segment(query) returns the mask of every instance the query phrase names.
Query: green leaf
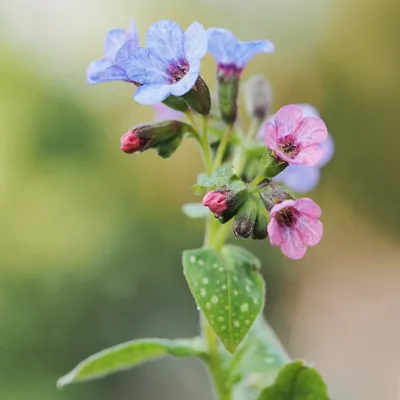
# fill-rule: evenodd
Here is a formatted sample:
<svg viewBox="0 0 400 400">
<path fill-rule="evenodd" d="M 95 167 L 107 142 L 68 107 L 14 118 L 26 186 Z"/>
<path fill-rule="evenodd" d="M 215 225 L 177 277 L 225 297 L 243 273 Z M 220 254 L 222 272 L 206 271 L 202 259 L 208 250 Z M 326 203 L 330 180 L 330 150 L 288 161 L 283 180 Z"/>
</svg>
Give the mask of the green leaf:
<svg viewBox="0 0 400 400">
<path fill-rule="evenodd" d="M 263 390 L 258 399 L 259 400 L 329 400 L 327 388 L 321 377 L 315 369 L 306 365 L 303 361 L 296 361 L 283 367 L 273 385 Z"/>
<path fill-rule="evenodd" d="M 194 339 L 181 339 L 177 340 L 157 339 L 151 339 L 135 340 L 117 345 L 99 352 L 89 357 L 81 362 L 70 372 L 58 380 L 57 385 L 60 388 L 69 384 L 99 378 L 117 372 L 129 369 L 144 362 L 148 361 L 168 355 L 178 357 L 203 356 L 202 341 L 199 337 Z"/>
<path fill-rule="evenodd" d="M 187 216 L 194 219 L 203 218 L 207 217 L 209 214 L 209 209 L 206 207 L 201 203 L 187 203 L 182 206 L 182 210 L 185 214 Z"/>
<path fill-rule="evenodd" d="M 183 263 L 185 275 L 197 304 L 201 309 L 210 325 L 228 351 L 233 353 L 245 336 L 255 320 L 263 308 L 265 293 L 265 285 L 263 279 L 259 273 L 260 264 L 259 260 L 246 250 L 236 246 L 228 245 L 223 247 L 221 251 L 206 248 L 193 250 L 188 250 L 183 253 Z"/>
<path fill-rule="evenodd" d="M 262 315 L 261 315 L 254 324 L 243 342 L 228 364 L 228 369 L 231 382 L 235 382 L 247 377 L 251 377 L 252 386 L 262 389 L 269 384 L 272 383 L 281 367 L 290 361 L 290 360 L 279 340 Z"/>
</svg>

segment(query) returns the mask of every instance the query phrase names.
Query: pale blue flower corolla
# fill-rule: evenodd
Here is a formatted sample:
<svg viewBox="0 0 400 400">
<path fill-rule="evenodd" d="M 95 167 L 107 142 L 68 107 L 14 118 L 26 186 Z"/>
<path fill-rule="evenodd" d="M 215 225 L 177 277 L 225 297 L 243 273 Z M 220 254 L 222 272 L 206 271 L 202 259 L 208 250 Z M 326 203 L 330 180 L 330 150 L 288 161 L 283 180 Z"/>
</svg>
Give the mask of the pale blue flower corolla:
<svg viewBox="0 0 400 400">
<path fill-rule="evenodd" d="M 126 63 L 128 56 L 133 49 L 139 47 L 139 34 L 132 19 L 131 21 L 129 30 L 118 28 L 110 30 L 106 36 L 104 46 L 104 57 L 90 63 L 86 74 L 88 83 L 93 84 L 118 80 L 136 83 L 129 79 L 126 73 Z"/>
<path fill-rule="evenodd" d="M 274 181 L 282 183 L 289 188 L 299 193 L 306 193 L 316 188 L 320 178 L 320 169 L 328 163 L 334 154 L 334 142 L 331 135 L 328 135 L 327 139 L 319 144 L 324 149 L 324 154 L 317 164 L 313 166 L 297 165 L 290 165 L 278 175 L 274 179 Z M 319 114 L 316 108 L 308 104 L 297 104 L 302 109 L 304 117 L 311 116 L 319 117 Z M 267 120 L 273 120 L 274 116 L 270 116 Z"/>
<path fill-rule="evenodd" d="M 149 28 L 146 35 L 146 48 L 137 48 L 130 52 L 126 66 L 127 74 L 130 80 L 137 82 L 141 85 L 136 91 L 134 97 L 137 102 L 146 105 L 151 105 L 163 101 L 170 95 L 181 96 L 191 90 L 199 76 L 201 60 L 207 52 L 207 35 L 203 26 L 195 21 L 185 32 L 172 20 L 162 20 L 152 24 Z"/>
<path fill-rule="evenodd" d="M 216 60 L 218 70 L 228 76 L 232 75 L 239 76 L 241 72 L 250 59 L 260 53 L 270 53 L 274 51 L 274 44 L 268 40 L 250 41 L 242 41 L 236 38 L 233 33 L 228 30 L 221 28 L 210 28 L 207 30 L 208 42 L 208 52 L 211 53 Z"/>
</svg>

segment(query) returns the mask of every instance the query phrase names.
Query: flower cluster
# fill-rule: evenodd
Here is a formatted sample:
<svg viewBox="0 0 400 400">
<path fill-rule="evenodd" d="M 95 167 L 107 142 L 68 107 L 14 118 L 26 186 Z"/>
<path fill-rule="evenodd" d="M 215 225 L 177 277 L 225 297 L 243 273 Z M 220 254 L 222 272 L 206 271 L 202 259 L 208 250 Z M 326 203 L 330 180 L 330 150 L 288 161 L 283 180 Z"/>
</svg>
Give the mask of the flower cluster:
<svg viewBox="0 0 400 400">
<path fill-rule="evenodd" d="M 303 258 L 308 246 L 314 246 L 321 240 L 323 229 L 320 220 L 321 208 L 309 198 L 296 199 L 291 191 L 304 192 L 313 189 L 319 180 L 320 168 L 328 162 L 333 153 L 333 141 L 317 111 L 309 105 L 287 105 L 268 117 L 271 105 L 271 88 L 262 75 L 251 77 L 245 86 L 246 108 L 253 122 L 248 129 L 238 129 L 238 97 L 242 72 L 248 62 L 259 53 L 272 53 L 275 46 L 268 40 L 242 42 L 226 29 L 214 28 L 205 29 L 200 23 L 194 22 L 185 31 L 173 21 L 162 20 L 152 24 L 147 30 L 145 47 L 140 46 L 138 33 L 132 21 L 130 30 L 112 29 L 106 36 L 103 58 L 90 63 L 87 72 L 87 79 L 90 84 L 119 80 L 131 83 L 136 87 L 134 98 L 140 104 L 154 106 L 157 122 L 131 128 L 121 139 L 121 150 L 128 154 L 154 149 L 163 157 L 169 157 L 178 148 L 185 135 L 198 141 L 202 150 L 207 171 L 198 178 L 197 193 L 203 193 L 203 203 L 223 225 L 233 219 L 233 232 L 236 237 L 263 239 L 268 237 L 272 246 L 280 246 L 283 253 L 291 259 Z M 201 60 L 208 51 L 216 59 L 217 102 L 212 101 L 208 87 L 200 75 Z M 198 131 L 195 121 L 199 114 L 203 120 L 203 132 Z M 218 118 L 210 112 L 218 109 Z M 248 131 L 246 136 L 238 132 Z M 281 182 L 288 188 L 280 187 Z M 187 116 L 188 122 L 182 122 Z"/>
</svg>

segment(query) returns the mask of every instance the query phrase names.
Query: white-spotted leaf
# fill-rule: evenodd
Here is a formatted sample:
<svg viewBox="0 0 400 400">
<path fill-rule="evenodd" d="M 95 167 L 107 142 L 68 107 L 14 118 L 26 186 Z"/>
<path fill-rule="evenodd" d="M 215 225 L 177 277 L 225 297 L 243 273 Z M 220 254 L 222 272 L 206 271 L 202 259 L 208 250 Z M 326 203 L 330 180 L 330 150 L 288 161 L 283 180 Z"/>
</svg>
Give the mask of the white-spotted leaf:
<svg viewBox="0 0 400 400">
<path fill-rule="evenodd" d="M 66 385 L 73 383 L 95 379 L 120 371 L 126 370 L 142 363 L 148 361 L 168 355 L 179 357 L 202 356 L 204 352 L 202 348 L 202 340 L 198 338 L 192 339 L 181 339 L 177 340 L 157 339 L 151 339 L 135 340 L 117 345 L 99 352 L 89 357 L 81 362 L 70 372 L 58 380 L 57 385 L 60 388 Z"/>
<path fill-rule="evenodd" d="M 201 203 L 187 203 L 182 206 L 182 210 L 186 216 L 187 216 L 194 219 L 204 218 L 208 216 L 209 214 L 209 209 L 206 207 Z"/>
<path fill-rule="evenodd" d="M 233 353 L 242 341 L 264 306 L 265 288 L 265 283 L 259 272 L 260 263 L 253 255 L 246 250 L 236 246 L 229 245 L 223 247 L 221 251 L 210 249 L 205 249 L 188 250 L 183 253 L 183 260 L 184 272 L 191 291 L 198 305 L 202 311 L 211 327 L 229 352 Z"/>
</svg>

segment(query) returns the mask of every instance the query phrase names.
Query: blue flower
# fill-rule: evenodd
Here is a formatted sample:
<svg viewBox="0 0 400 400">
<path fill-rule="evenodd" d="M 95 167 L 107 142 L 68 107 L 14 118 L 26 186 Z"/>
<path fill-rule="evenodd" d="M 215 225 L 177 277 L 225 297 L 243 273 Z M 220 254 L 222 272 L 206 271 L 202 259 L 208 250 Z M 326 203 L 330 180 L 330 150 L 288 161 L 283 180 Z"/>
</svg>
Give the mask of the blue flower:
<svg viewBox="0 0 400 400">
<path fill-rule="evenodd" d="M 260 52 L 270 53 L 274 51 L 274 44 L 267 40 L 245 42 L 237 39 L 232 32 L 225 29 L 217 28 L 210 28 L 207 30 L 208 40 L 208 51 L 213 55 L 217 62 L 217 69 L 228 75 L 232 74 L 239 75 L 249 60 Z"/>
<path fill-rule="evenodd" d="M 133 21 L 131 20 L 129 31 L 119 28 L 110 30 L 105 38 L 104 49 L 104 58 L 92 61 L 87 70 L 87 79 L 88 83 L 93 84 L 118 80 L 131 82 L 126 73 L 126 63 L 129 53 L 135 48 L 139 47 L 139 36 Z"/>
<path fill-rule="evenodd" d="M 174 22 L 170 20 L 162 20 L 152 24 L 147 31 L 146 40 L 147 49 L 143 48 L 135 48 L 129 54 L 126 69 L 129 79 L 140 84 L 134 96 L 136 101 L 145 105 L 150 105 L 163 101 L 170 95 L 181 96 L 189 92 L 199 77 L 200 67 L 200 61 L 207 52 L 207 37 L 204 27 L 196 22 L 189 26 L 185 32 Z"/>
<path fill-rule="evenodd" d="M 331 135 L 328 135 L 328 138 L 324 142 L 320 143 L 324 150 L 324 154 L 320 161 L 316 165 L 311 167 L 300 165 L 290 165 L 278 175 L 274 179 L 274 181 L 283 183 L 284 185 L 298 193 L 306 193 L 316 188 L 320 178 L 320 169 L 330 161 L 334 153 L 334 143 Z M 315 116 L 319 117 L 318 111 L 312 106 L 308 104 L 297 104 L 302 109 L 304 117 L 309 116 Z M 273 119 L 274 116 L 270 116 L 268 120 Z"/>
</svg>

